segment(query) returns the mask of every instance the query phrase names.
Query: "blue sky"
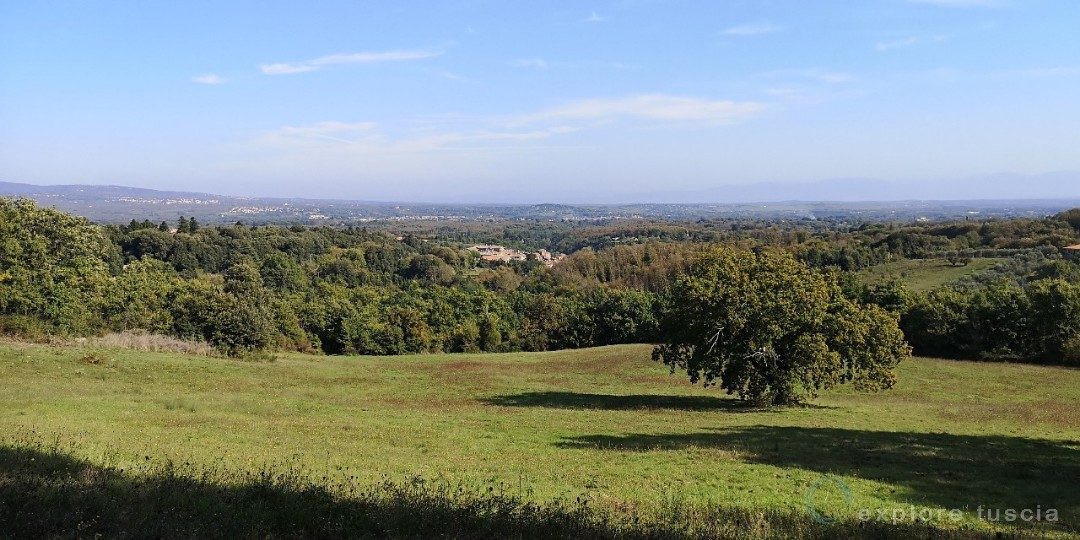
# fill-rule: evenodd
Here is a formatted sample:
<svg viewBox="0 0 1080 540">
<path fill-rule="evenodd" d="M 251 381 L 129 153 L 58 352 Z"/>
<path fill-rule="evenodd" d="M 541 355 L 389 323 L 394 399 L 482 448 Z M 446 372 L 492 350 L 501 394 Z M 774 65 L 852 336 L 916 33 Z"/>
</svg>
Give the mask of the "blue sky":
<svg viewBox="0 0 1080 540">
<path fill-rule="evenodd" d="M 478 0 L 415 2 L 30 2 L 0 0 L 0 180 L 40 183 L 103 183 L 233 194 L 428 201 L 623 201 L 660 191 L 689 193 L 731 185 L 859 179 L 931 186 L 971 178 L 1080 171 L 1080 2 L 1026 0 L 732 1 L 487 2 Z"/>
</svg>

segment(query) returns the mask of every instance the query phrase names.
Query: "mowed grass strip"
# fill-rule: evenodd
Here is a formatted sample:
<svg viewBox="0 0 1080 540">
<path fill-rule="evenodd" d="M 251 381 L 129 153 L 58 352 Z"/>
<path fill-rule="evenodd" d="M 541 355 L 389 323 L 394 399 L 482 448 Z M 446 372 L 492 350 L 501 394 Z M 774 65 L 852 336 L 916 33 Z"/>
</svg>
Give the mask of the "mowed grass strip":
<svg viewBox="0 0 1080 540">
<path fill-rule="evenodd" d="M 808 406 L 775 410 L 748 409 L 714 389 L 696 387 L 649 359 L 650 347 L 638 345 L 543 353 L 382 357 L 325 357 L 286 354 L 271 362 L 250 362 L 162 353 L 0 344 L 0 439 L 18 457 L 44 444 L 78 464 L 159 478 L 145 463 L 181 463 L 193 470 L 236 471 L 242 477 L 264 471 L 301 469 L 304 478 L 332 494 L 343 485 L 364 486 L 419 477 L 479 493 L 489 489 L 530 502 L 577 501 L 645 516 L 670 508 L 728 509 L 726 516 L 765 512 L 790 526 L 808 527 L 807 493 L 820 512 L 849 521 L 857 510 L 903 512 L 960 509 L 964 517 L 956 523 L 935 511 L 932 525 L 946 530 L 1075 535 L 1080 507 L 1080 371 L 1055 367 L 916 359 L 901 365 L 899 386 L 881 394 L 861 394 L 847 387 L 826 393 Z M 988 521 L 976 516 L 979 506 L 988 509 L 1056 509 L 1056 523 Z M 814 497 L 824 475 L 839 481 L 852 496 Z"/>
</svg>

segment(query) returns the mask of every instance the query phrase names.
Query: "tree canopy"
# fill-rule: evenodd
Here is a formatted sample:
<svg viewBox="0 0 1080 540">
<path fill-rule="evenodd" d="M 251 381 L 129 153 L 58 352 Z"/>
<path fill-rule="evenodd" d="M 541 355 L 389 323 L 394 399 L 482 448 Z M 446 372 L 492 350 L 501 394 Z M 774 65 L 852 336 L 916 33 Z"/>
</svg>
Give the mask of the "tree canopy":
<svg viewBox="0 0 1080 540">
<path fill-rule="evenodd" d="M 787 253 L 743 251 L 719 247 L 698 257 L 673 286 L 671 304 L 661 331 L 662 344 L 655 348 L 653 357 L 676 369 L 686 369 L 691 381 L 716 385 L 746 401 L 761 405 L 793 404 L 814 396 L 818 391 L 849 381 L 864 389 L 874 390 L 893 386 L 895 366 L 910 354 L 896 317 L 877 306 L 860 304 L 844 296 L 835 273 L 813 270 Z"/>
<path fill-rule="evenodd" d="M 10 318 L 6 324 L 42 324 L 45 331 L 64 333 L 80 333 L 92 328 L 108 279 L 108 262 L 119 259 L 119 253 L 108 241 L 100 229 L 86 220 L 51 209 L 38 208 L 32 201 L 23 199 L 16 200 L 0 198 L 0 313 L 25 319 L 20 323 Z"/>
</svg>

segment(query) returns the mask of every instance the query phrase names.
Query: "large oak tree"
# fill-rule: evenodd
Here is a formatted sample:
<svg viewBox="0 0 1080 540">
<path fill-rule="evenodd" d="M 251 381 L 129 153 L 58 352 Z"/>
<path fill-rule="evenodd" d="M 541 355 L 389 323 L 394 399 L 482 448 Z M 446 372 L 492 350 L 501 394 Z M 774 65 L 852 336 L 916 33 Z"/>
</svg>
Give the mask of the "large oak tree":
<svg viewBox="0 0 1080 540">
<path fill-rule="evenodd" d="M 701 255 L 692 263 L 689 272 L 678 279 L 672 291 L 672 308 L 663 325 L 663 343 L 654 350 L 653 357 L 676 369 L 685 369 L 693 383 L 716 384 L 743 400 L 760 405 L 794 404 L 816 395 L 818 391 L 849 381 L 861 389 L 876 390 L 891 387 L 895 381 L 894 367 L 911 353 L 895 316 L 874 305 L 862 305 L 844 296 L 834 273 L 813 270 L 789 254 L 778 252 L 754 252 L 719 248 Z"/>
</svg>

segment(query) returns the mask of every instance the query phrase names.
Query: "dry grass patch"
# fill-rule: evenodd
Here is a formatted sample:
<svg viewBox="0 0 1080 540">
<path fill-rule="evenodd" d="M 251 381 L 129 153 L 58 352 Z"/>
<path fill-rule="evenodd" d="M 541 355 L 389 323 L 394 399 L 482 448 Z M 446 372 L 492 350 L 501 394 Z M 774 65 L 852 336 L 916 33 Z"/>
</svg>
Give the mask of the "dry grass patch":
<svg viewBox="0 0 1080 540">
<path fill-rule="evenodd" d="M 170 352 L 202 356 L 218 356 L 216 351 L 209 343 L 181 339 L 163 335 L 137 331 L 125 331 L 118 333 L 111 333 L 89 340 L 90 344 L 103 347 L 121 348 L 146 352 Z"/>
</svg>

